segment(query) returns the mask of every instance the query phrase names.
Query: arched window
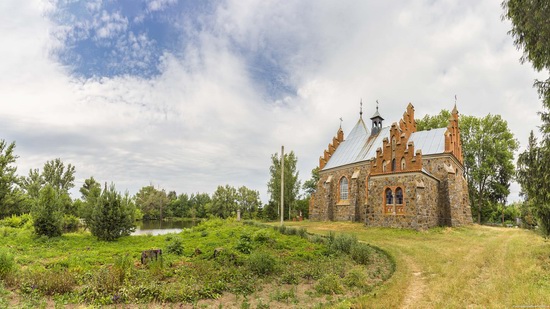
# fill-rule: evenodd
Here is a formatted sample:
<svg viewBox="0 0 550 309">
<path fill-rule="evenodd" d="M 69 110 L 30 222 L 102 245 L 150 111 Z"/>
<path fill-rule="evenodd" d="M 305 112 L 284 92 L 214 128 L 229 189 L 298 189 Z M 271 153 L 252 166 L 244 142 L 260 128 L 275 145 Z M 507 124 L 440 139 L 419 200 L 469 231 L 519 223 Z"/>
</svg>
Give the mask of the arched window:
<svg viewBox="0 0 550 309">
<path fill-rule="evenodd" d="M 402 189 L 398 187 L 396 190 L 396 204 L 403 204 L 403 193 Z"/>
<path fill-rule="evenodd" d="M 386 162 L 384 159 L 382 162 L 382 171 L 385 172 L 386 172 Z"/>
<path fill-rule="evenodd" d="M 389 188 L 387 188 L 385 192 L 386 200 L 386 204 L 389 205 L 393 204 L 393 193 L 391 189 Z"/>
<path fill-rule="evenodd" d="M 346 177 L 342 177 L 340 181 L 340 200 L 348 200 L 348 181 Z"/>
<path fill-rule="evenodd" d="M 393 172 L 394 171 L 396 170 L 396 162 L 395 158 L 393 159 L 392 160 L 392 165 L 391 167 Z"/>
<path fill-rule="evenodd" d="M 401 170 L 405 170 L 406 168 L 406 162 L 404 156 L 401 160 Z"/>
</svg>

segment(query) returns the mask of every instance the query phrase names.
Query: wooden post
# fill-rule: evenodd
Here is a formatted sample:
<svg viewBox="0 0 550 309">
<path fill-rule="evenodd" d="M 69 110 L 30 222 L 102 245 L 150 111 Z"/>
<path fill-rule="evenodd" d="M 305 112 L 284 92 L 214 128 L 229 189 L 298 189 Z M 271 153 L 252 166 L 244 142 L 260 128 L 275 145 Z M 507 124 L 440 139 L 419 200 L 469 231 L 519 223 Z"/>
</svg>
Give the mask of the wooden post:
<svg viewBox="0 0 550 309">
<path fill-rule="evenodd" d="M 281 226 L 283 225 L 284 217 L 284 146 L 282 146 L 281 149 L 281 203 L 280 222 Z"/>
</svg>

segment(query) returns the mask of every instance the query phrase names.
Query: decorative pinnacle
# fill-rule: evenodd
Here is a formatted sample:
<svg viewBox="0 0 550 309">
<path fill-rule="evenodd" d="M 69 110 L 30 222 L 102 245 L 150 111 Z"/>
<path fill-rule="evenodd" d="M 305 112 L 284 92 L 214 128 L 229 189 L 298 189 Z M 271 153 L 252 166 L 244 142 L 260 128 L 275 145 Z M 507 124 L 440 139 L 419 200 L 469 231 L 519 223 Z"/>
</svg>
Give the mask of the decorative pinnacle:
<svg viewBox="0 0 550 309">
<path fill-rule="evenodd" d="M 362 108 L 362 99 L 361 97 L 360 104 L 360 118 L 362 118 L 362 113 L 363 115 Z"/>
<path fill-rule="evenodd" d="M 340 128 L 341 130 L 341 125 L 343 121 L 342 117 L 339 118 L 340 122 Z"/>
</svg>

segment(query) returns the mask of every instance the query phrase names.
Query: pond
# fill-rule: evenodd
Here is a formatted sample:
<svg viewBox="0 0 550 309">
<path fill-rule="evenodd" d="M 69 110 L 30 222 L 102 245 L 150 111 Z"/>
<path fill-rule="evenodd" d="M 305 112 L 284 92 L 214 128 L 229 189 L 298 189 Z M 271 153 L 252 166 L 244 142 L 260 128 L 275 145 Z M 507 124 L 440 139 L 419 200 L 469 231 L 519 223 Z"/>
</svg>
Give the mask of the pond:
<svg viewBox="0 0 550 309">
<path fill-rule="evenodd" d="M 180 221 L 170 221 L 152 220 L 150 221 L 141 221 L 137 222 L 135 231 L 130 235 L 144 235 L 148 234 L 155 235 L 162 235 L 172 233 L 177 233 L 181 232 L 185 228 L 190 228 L 199 224 L 201 222 L 198 220 L 194 221 L 190 220 Z"/>
</svg>

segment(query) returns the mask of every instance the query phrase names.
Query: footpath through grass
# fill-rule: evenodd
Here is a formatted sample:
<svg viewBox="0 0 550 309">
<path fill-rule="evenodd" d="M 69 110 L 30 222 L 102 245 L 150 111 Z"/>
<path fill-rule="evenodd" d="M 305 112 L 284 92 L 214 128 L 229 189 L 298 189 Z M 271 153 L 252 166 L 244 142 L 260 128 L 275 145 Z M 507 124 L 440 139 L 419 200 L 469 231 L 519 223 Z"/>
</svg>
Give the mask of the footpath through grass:
<svg viewBox="0 0 550 309">
<path fill-rule="evenodd" d="M 380 247 L 394 256 L 397 264 L 396 272 L 382 287 L 360 298 L 353 304 L 354 308 L 521 308 L 550 308 L 550 241 L 544 239 L 532 231 L 508 228 L 488 227 L 475 225 L 461 228 L 438 228 L 423 232 L 396 229 L 366 228 L 363 224 L 335 222 L 295 222 L 288 225 L 304 227 L 310 232 L 325 234 L 332 231 L 356 235 L 359 240 Z"/>
</svg>

